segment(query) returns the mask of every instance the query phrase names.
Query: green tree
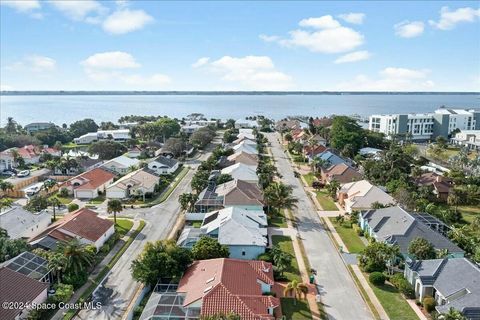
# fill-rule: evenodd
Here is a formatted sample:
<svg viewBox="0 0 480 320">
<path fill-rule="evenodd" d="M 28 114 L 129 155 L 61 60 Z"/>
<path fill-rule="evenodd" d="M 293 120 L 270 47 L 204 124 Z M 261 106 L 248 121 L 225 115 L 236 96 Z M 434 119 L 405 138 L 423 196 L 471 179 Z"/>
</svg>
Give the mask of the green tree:
<svg viewBox="0 0 480 320">
<path fill-rule="evenodd" d="M 338 181 L 334 180 L 332 180 L 328 185 L 327 183 L 326 188 L 330 196 L 334 199 L 336 199 L 336 197 L 337 193 L 340 188 L 340 184 Z"/>
<path fill-rule="evenodd" d="M 84 119 L 75 122 L 71 124 L 69 129 L 71 133 L 74 137 L 79 137 L 87 133 L 92 132 L 97 132 L 97 131 L 99 127 L 98 126 L 93 119 Z"/>
<path fill-rule="evenodd" d="M 128 149 L 122 144 L 114 141 L 108 140 L 101 141 L 95 142 L 90 145 L 88 149 L 89 153 L 93 154 L 97 154 L 101 160 L 109 160 L 113 158 L 117 157 L 125 153 Z"/>
<path fill-rule="evenodd" d="M 179 196 L 179 202 L 181 206 L 182 210 L 191 210 L 198 199 L 198 195 L 193 193 L 184 193 Z"/>
<path fill-rule="evenodd" d="M 0 188 L 3 192 L 12 191 L 14 190 L 14 185 L 11 183 L 7 181 L 1 180 L 0 183 Z"/>
<path fill-rule="evenodd" d="M 16 256 L 22 252 L 29 250 L 29 246 L 24 239 L 10 239 L 8 235 L 7 230 L 0 228 L 0 263 L 1 263 Z"/>
<path fill-rule="evenodd" d="M 160 278 L 169 278 L 181 276 L 192 262 L 191 254 L 189 250 L 178 246 L 174 240 L 161 240 L 154 242 L 148 242 L 139 257 L 133 261 L 131 267 L 132 275 L 134 279 L 145 284 L 154 286 Z"/>
<path fill-rule="evenodd" d="M 115 226 L 117 223 L 117 219 L 116 221 L 117 214 L 123 210 L 123 207 L 121 201 L 117 199 L 110 199 L 107 204 L 107 212 L 114 215 L 114 220 Z"/>
<path fill-rule="evenodd" d="M 55 285 L 55 289 L 54 300 L 57 302 L 68 302 L 72 296 L 73 294 L 73 287 L 72 285 L 59 283 L 60 284 Z"/>
<path fill-rule="evenodd" d="M 222 313 L 213 315 L 203 316 L 200 317 L 200 320 L 241 320 L 241 318 L 238 314 L 231 312 L 233 313 L 228 313 L 226 314 Z"/>
<path fill-rule="evenodd" d="M 280 276 L 283 276 L 284 272 L 290 269 L 291 266 L 292 256 L 286 252 L 280 249 L 281 248 L 277 245 L 271 249 L 270 253 L 274 264 L 276 269 L 280 274 Z"/>
<path fill-rule="evenodd" d="M 166 140 L 166 141 L 162 149 L 170 152 L 175 156 L 173 157 L 178 157 L 182 155 L 183 152 L 186 148 L 186 143 L 183 139 L 179 138 L 171 137 Z"/>
<path fill-rule="evenodd" d="M 52 272 L 53 276 L 56 277 L 58 283 L 59 282 L 61 281 L 61 277 L 67 268 L 68 261 L 67 257 L 62 253 L 64 252 L 52 251 L 54 252 L 49 252 L 46 254 L 47 264 L 48 262 L 48 267 Z"/>
<path fill-rule="evenodd" d="M 70 203 L 70 205 L 69 203 L 67 207 L 68 211 L 68 212 L 72 212 L 75 211 L 79 209 L 79 205 L 75 203 Z"/>
<path fill-rule="evenodd" d="M 198 194 L 204 189 L 208 186 L 209 171 L 205 170 L 198 170 L 194 175 L 192 178 L 191 182 L 191 186 L 194 191 Z"/>
<path fill-rule="evenodd" d="M 296 208 L 298 202 L 297 198 L 293 197 L 292 193 L 293 191 L 292 187 L 279 182 L 275 182 L 270 184 L 264 191 L 264 196 L 269 212 L 271 207 L 275 208 L 279 210 L 290 210 Z"/>
<path fill-rule="evenodd" d="M 78 239 L 73 239 L 65 243 L 61 243 L 58 247 L 58 252 L 62 253 L 66 258 L 66 273 L 73 274 L 78 274 L 84 272 L 87 268 L 91 266 L 94 260 L 94 256 L 90 252 L 86 250 L 86 246 L 80 243 Z"/>
<path fill-rule="evenodd" d="M 347 116 L 335 116 L 333 119 L 331 128 L 330 133 L 330 142 L 331 146 L 339 150 L 343 150 L 348 145 L 348 152 L 352 154 L 356 154 L 363 145 L 363 141 L 364 133 L 363 129 L 359 126 L 355 120 Z"/>
<path fill-rule="evenodd" d="M 212 259 L 219 258 L 228 258 L 230 254 L 228 247 L 220 244 L 217 240 L 208 236 L 202 236 L 193 246 L 191 251 L 193 259 L 198 260 Z"/>
<path fill-rule="evenodd" d="M 25 207 L 28 211 L 35 212 L 41 211 L 42 210 L 47 209 L 48 205 L 49 205 L 48 198 L 45 196 L 39 195 L 35 195 L 30 199 Z"/>
<path fill-rule="evenodd" d="M 289 296 L 293 295 L 294 300 L 294 304 L 296 304 L 297 299 L 302 297 L 306 298 L 307 293 L 308 295 L 308 290 L 309 290 L 307 285 L 296 280 L 292 280 L 294 281 L 289 282 L 285 288 L 284 290 L 284 294 L 285 296 Z"/>
<path fill-rule="evenodd" d="M 414 256 L 415 256 L 416 259 L 421 260 L 425 260 L 432 259 L 436 258 L 436 252 L 434 246 L 425 239 L 420 237 L 416 238 L 410 242 L 408 249 L 408 253 Z"/>
<path fill-rule="evenodd" d="M 217 185 L 219 185 L 233 180 L 233 177 L 231 175 L 227 174 L 221 174 L 217 177 L 216 181 Z"/>
<path fill-rule="evenodd" d="M 446 313 L 439 314 L 437 317 L 437 320 L 467 320 L 467 318 L 459 311 L 453 308 L 449 308 L 448 312 Z"/>
<path fill-rule="evenodd" d="M 56 218 L 56 209 L 59 208 L 62 203 L 61 202 L 56 196 L 54 196 L 48 199 L 49 205 L 51 205 L 53 210 L 53 219 L 55 222 Z"/>
<path fill-rule="evenodd" d="M 391 265 L 399 254 L 399 247 L 396 245 L 391 246 L 383 242 L 372 242 L 367 246 L 359 257 L 359 263 L 363 270 L 367 272 L 372 272 L 376 271 L 383 272 L 387 268 L 387 264 Z"/>
<path fill-rule="evenodd" d="M 1 198 L 0 201 L 0 211 L 5 208 L 8 208 L 12 206 L 13 202 L 13 200 L 9 198 Z"/>
<path fill-rule="evenodd" d="M 190 137 L 189 143 L 190 141 L 190 143 L 198 148 L 202 148 L 204 147 L 212 141 L 216 134 L 214 129 L 213 129 L 209 127 L 203 127 L 194 132 Z"/>
</svg>

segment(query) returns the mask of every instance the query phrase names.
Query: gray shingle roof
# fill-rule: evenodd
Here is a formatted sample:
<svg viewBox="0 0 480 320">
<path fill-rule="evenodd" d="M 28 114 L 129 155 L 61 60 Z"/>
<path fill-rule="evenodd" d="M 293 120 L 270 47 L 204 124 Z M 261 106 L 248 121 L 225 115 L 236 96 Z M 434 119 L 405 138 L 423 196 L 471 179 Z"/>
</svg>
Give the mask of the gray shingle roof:
<svg viewBox="0 0 480 320">
<path fill-rule="evenodd" d="M 178 161 L 172 158 L 168 158 L 163 156 L 156 157 L 153 161 L 160 163 L 163 165 L 167 166 L 170 168 L 174 167 Z"/>
</svg>

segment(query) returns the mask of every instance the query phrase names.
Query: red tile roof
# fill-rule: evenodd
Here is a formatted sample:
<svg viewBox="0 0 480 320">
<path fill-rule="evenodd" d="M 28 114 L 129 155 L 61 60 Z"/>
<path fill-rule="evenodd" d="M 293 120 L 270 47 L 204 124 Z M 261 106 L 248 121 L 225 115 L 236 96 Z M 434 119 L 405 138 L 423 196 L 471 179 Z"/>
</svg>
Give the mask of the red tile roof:
<svg viewBox="0 0 480 320">
<path fill-rule="evenodd" d="M 18 154 L 23 158 L 26 159 L 30 159 L 39 156 L 39 152 L 38 147 L 36 147 L 32 145 L 27 145 L 25 146 L 17 149 Z"/>
<path fill-rule="evenodd" d="M 0 296 L 0 302 L 16 302 L 20 304 L 33 301 L 45 290 L 48 288 L 49 284 L 35 280 L 3 266 L 0 270 L 0 281 L 1 285 Z M 14 319 L 23 309 L 14 309 L 0 308 L 0 319 Z"/>
<path fill-rule="evenodd" d="M 318 145 L 311 147 L 313 146 L 306 145 L 305 147 L 304 145 L 303 152 L 307 155 L 312 155 L 312 150 L 313 152 L 313 156 L 317 155 L 327 150 L 327 147 L 326 147 L 322 145 Z"/>
<path fill-rule="evenodd" d="M 272 264 L 262 261 L 252 261 L 233 259 L 223 259 L 216 259 L 195 261 L 192 266 L 188 269 L 179 284 L 177 292 L 182 292 L 186 293 L 184 304 L 186 306 L 201 299 L 203 300 L 202 305 L 201 314 L 204 315 L 233 312 L 239 314 L 242 319 L 250 320 L 273 319 L 273 316 L 268 314 L 268 307 L 277 307 L 280 301 L 274 297 L 263 296 L 261 286 L 258 282 L 258 280 L 270 285 L 274 284 Z"/>
<path fill-rule="evenodd" d="M 107 219 L 99 218 L 96 212 L 86 208 L 84 208 L 67 215 L 62 219 L 52 224 L 43 232 L 29 241 L 33 241 L 45 237 L 47 235 L 58 240 L 67 241 L 71 239 L 72 237 L 64 232 L 65 231 L 72 233 L 82 238 L 95 242 L 109 230 L 113 224 L 113 222 Z"/>
<path fill-rule="evenodd" d="M 72 178 L 64 183 L 63 186 L 66 187 L 70 186 L 76 189 L 80 190 L 91 189 L 95 189 L 106 183 L 114 178 L 115 174 L 112 173 L 101 168 L 96 168 L 86 172 Z M 78 186 L 73 186 L 73 181 L 77 180 L 81 180 L 81 184 Z"/>
<path fill-rule="evenodd" d="M 423 174 L 416 180 L 417 185 L 424 186 L 433 185 L 434 188 L 440 193 L 449 193 L 452 187 L 452 180 L 432 172 L 428 172 Z"/>
</svg>

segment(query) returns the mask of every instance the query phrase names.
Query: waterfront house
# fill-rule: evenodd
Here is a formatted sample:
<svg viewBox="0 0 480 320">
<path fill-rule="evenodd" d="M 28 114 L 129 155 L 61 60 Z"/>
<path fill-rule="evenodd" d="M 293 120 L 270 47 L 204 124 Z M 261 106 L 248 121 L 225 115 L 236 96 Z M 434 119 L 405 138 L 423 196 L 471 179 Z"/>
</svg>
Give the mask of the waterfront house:
<svg viewBox="0 0 480 320">
<path fill-rule="evenodd" d="M 50 122 L 33 122 L 35 123 L 30 123 L 24 126 L 24 129 L 30 134 L 32 134 L 36 132 L 41 131 L 47 130 L 51 128 L 55 127 L 55 124 Z"/>
<path fill-rule="evenodd" d="M 97 141 L 110 140 L 120 142 L 126 142 L 130 137 L 130 129 L 118 129 L 116 130 L 98 130 L 97 132 L 93 132 L 87 133 L 79 137 L 73 139 L 76 144 L 90 144 Z"/>
<path fill-rule="evenodd" d="M 242 128 L 257 128 L 258 126 L 258 124 L 256 120 L 240 119 L 239 119 L 235 121 L 235 128 L 239 129 Z"/>
</svg>

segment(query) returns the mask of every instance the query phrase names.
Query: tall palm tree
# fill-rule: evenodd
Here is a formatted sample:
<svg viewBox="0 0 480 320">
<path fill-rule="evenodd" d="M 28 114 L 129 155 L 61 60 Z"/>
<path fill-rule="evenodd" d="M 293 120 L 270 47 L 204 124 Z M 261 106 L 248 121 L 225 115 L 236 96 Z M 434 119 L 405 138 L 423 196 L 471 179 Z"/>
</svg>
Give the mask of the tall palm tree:
<svg viewBox="0 0 480 320">
<path fill-rule="evenodd" d="M 332 180 L 326 187 L 331 197 L 334 199 L 336 198 L 336 195 L 338 191 L 340 188 L 340 184 L 338 181 L 334 180 Z"/>
<path fill-rule="evenodd" d="M 94 257 L 90 252 L 85 249 L 86 246 L 80 243 L 78 239 L 73 239 L 66 243 L 62 243 L 59 247 L 59 252 L 63 254 L 66 258 L 66 266 L 65 270 L 69 273 L 73 272 L 75 274 L 83 272 L 86 268 L 92 265 Z"/>
<path fill-rule="evenodd" d="M 61 202 L 56 196 L 49 198 L 49 203 L 52 207 L 53 211 L 53 219 L 55 222 L 56 218 L 56 208 L 59 208 L 61 204 Z"/>
<path fill-rule="evenodd" d="M 13 192 L 14 187 L 15 186 L 11 183 L 7 181 L 0 181 L 0 189 L 4 192 L 9 191 L 7 190 L 12 190 Z"/>
<path fill-rule="evenodd" d="M 108 201 L 107 206 L 107 211 L 109 214 L 113 213 L 114 215 L 114 222 L 116 226 L 116 214 L 122 211 L 123 209 L 123 207 L 121 201 L 117 199 L 112 199 Z"/>
<path fill-rule="evenodd" d="M 51 179 L 45 181 L 42 187 L 48 195 L 49 190 L 53 188 L 57 185 L 57 182 L 55 180 Z"/>
<path fill-rule="evenodd" d="M 48 268 L 52 271 L 53 276 L 56 277 L 57 281 L 60 283 L 62 273 L 64 273 L 67 267 L 67 257 L 61 252 L 52 252 L 48 254 L 47 260 L 47 264 Z"/>
<path fill-rule="evenodd" d="M 267 206 L 267 211 L 269 212 L 271 206 L 280 210 L 285 209 L 293 209 L 297 207 L 298 199 L 292 196 L 292 187 L 286 185 L 282 183 L 277 182 L 269 185 L 265 190 L 264 195 Z"/>
<path fill-rule="evenodd" d="M 303 283 L 298 282 L 297 280 L 294 280 L 287 284 L 287 285 L 285 289 L 284 290 L 284 295 L 287 296 L 293 295 L 294 300 L 294 304 L 296 304 L 296 302 L 297 298 L 301 298 L 303 293 L 305 299 L 309 289 L 307 285 Z"/>
</svg>

